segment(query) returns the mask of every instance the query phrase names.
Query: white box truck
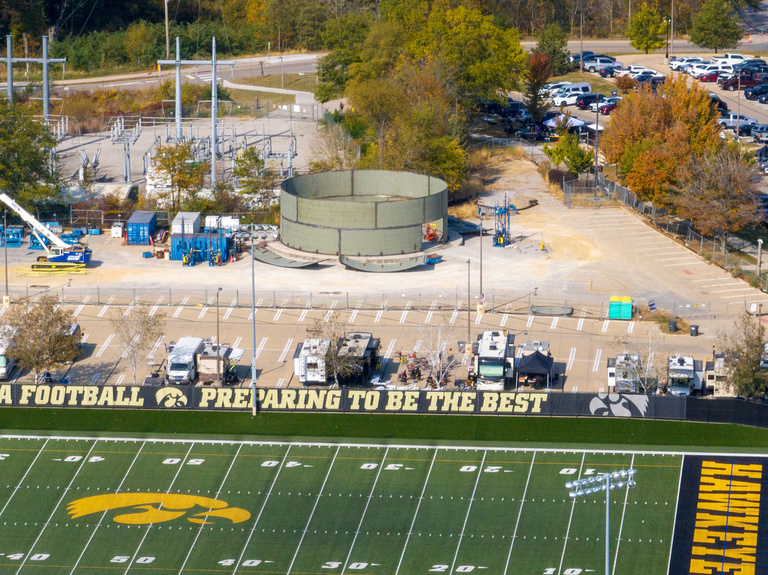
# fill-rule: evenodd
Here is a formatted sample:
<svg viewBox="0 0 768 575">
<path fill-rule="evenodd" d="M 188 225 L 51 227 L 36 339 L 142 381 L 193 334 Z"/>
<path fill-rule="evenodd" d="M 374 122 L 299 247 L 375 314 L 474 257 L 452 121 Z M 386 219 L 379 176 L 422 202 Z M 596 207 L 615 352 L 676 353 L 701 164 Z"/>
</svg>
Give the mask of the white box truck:
<svg viewBox="0 0 768 575">
<path fill-rule="evenodd" d="M 167 370 L 166 374 L 168 383 L 173 384 L 181 385 L 193 383 L 197 380 L 198 375 L 197 366 L 197 356 L 202 353 L 205 346 L 203 338 L 187 336 L 180 339 L 175 344 L 171 342 L 167 364 Z"/>
<path fill-rule="evenodd" d="M 7 356 L 7 349 L 15 330 L 10 326 L 2 326 L 0 329 L 0 380 L 8 380 L 15 366 L 15 361 L 11 358 Z"/>
</svg>

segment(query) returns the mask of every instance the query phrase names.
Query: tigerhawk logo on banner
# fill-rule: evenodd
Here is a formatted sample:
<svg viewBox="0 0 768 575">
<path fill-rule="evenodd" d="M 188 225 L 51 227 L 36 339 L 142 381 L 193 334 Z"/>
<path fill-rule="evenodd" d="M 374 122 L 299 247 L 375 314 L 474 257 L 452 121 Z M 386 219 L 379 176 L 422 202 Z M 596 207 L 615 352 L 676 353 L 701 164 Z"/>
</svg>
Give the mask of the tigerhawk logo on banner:
<svg viewBox="0 0 768 575">
<path fill-rule="evenodd" d="M 629 417 L 645 417 L 649 402 L 648 396 L 642 395 L 606 394 L 601 392 L 597 397 L 593 398 L 590 403 L 589 407 L 591 415 L 604 416 Z"/>
<path fill-rule="evenodd" d="M 172 387 L 166 387 L 157 391 L 155 396 L 157 404 L 161 406 L 170 408 L 175 407 L 182 407 L 187 405 L 187 397 L 180 389 Z"/>
<path fill-rule="evenodd" d="M 233 525 L 250 519 L 251 513 L 238 507 L 229 507 L 228 503 L 216 499 L 191 495 L 155 493 L 117 493 L 88 497 L 71 502 L 67 507 L 67 511 L 73 519 L 96 513 L 125 508 L 126 513 L 114 516 L 114 521 L 121 524 L 140 525 L 170 521 L 186 515 L 189 522 L 206 525 L 215 523 L 211 519 L 219 518 L 228 519 Z M 190 511 L 197 507 L 206 510 L 189 516 Z"/>
</svg>

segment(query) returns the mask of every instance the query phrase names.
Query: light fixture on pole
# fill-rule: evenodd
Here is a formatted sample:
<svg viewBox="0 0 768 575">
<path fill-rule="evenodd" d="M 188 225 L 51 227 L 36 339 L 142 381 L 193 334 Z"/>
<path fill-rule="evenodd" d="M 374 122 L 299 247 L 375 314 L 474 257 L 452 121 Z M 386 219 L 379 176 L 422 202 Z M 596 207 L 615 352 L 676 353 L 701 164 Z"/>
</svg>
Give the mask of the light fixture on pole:
<svg viewBox="0 0 768 575">
<path fill-rule="evenodd" d="M 220 346 L 220 331 L 219 324 L 220 326 L 219 317 L 219 295 L 223 288 L 219 287 L 216 293 L 216 348 L 217 382 L 219 384 L 221 384 L 221 379 Z"/>
<path fill-rule="evenodd" d="M 597 199 L 598 181 L 598 165 L 599 143 L 599 102 L 597 102 L 596 109 L 595 136 L 595 160 L 594 158 L 595 166 L 594 201 L 596 206 Z"/>
<path fill-rule="evenodd" d="M 587 496 L 604 490 L 606 494 L 605 571 L 605 575 L 610 575 L 610 493 L 612 489 L 630 488 L 635 487 L 634 477 L 636 473 L 636 469 L 630 469 L 601 474 L 587 478 L 566 483 L 565 485 L 569 490 L 570 497 L 574 498 Z"/>
<path fill-rule="evenodd" d="M 257 412 L 257 401 L 256 384 L 257 380 L 256 359 L 256 336 L 255 317 L 256 313 L 255 304 L 255 286 L 254 249 L 253 230 L 251 233 L 251 276 L 252 290 L 252 311 L 251 315 L 252 323 L 252 347 L 251 372 L 252 409 L 252 414 L 255 416 Z"/>
<path fill-rule="evenodd" d="M 670 26 L 670 22 L 669 18 L 665 18 L 664 20 L 666 29 L 666 40 L 665 57 L 665 61 L 668 66 L 669 63 L 669 38 Z"/>
</svg>

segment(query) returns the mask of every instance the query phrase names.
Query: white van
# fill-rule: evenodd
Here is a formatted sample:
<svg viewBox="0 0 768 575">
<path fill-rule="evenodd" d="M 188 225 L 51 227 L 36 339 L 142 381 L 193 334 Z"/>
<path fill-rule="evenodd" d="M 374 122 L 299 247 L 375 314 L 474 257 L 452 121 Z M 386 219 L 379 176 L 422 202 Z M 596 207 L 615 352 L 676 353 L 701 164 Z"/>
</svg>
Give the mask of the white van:
<svg viewBox="0 0 768 575">
<path fill-rule="evenodd" d="M 8 380 L 15 366 L 15 361 L 11 358 L 7 356 L 7 349 L 14 334 L 14 329 L 10 326 L 3 326 L 0 330 L 0 380 Z"/>
<path fill-rule="evenodd" d="M 556 107 L 574 105 L 579 97 L 583 95 L 592 93 L 590 84 L 585 82 L 571 84 L 562 88 L 555 93 L 552 98 L 552 104 Z"/>
</svg>

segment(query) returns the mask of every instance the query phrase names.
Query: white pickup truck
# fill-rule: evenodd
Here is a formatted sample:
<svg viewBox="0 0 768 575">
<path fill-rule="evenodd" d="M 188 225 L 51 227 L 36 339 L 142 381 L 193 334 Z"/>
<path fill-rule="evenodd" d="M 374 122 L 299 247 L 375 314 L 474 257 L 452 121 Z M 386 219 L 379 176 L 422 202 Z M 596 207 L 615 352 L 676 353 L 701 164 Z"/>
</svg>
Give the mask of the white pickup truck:
<svg viewBox="0 0 768 575">
<path fill-rule="evenodd" d="M 749 58 L 737 53 L 725 53 L 721 56 L 712 56 L 712 61 L 718 64 L 728 64 L 732 65 L 742 63 L 749 59 Z"/>
</svg>

